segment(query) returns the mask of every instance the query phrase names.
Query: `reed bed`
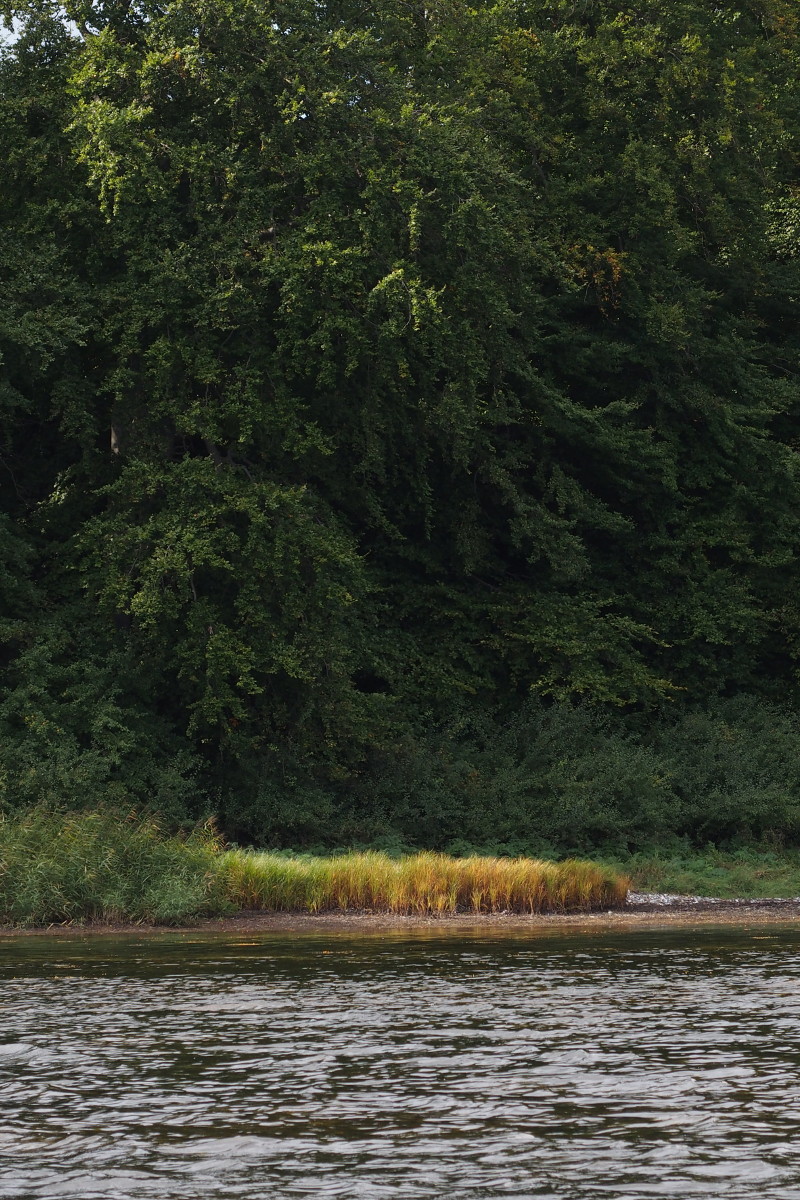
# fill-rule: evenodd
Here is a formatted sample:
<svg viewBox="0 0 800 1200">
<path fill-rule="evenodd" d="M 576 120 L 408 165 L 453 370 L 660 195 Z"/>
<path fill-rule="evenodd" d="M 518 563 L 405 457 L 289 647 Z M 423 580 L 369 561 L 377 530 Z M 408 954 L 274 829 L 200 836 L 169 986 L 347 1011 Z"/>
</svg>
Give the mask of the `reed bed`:
<svg viewBox="0 0 800 1200">
<path fill-rule="evenodd" d="M 38 808 L 0 818 L 0 923 L 35 926 L 90 921 L 178 924 L 194 916 L 223 914 L 230 911 L 217 869 L 222 846 L 212 828 L 206 827 L 185 838 L 165 833 L 154 819 L 102 810 L 68 813 Z"/>
<path fill-rule="evenodd" d="M 269 912 L 303 912 L 350 911 L 439 915 L 457 913 L 546 913 L 618 907 L 626 902 L 627 880 L 612 868 L 575 860 L 555 863 L 523 858 L 454 857 L 428 851 L 395 860 L 380 852 L 347 853 L 326 858 L 296 857 L 224 846 L 211 825 L 184 838 L 164 832 L 154 819 L 104 810 L 74 813 L 37 809 L 0 818 L 0 924 L 36 925 L 90 921 L 178 924 L 196 917 L 228 914 L 245 909 Z"/>
<path fill-rule="evenodd" d="M 615 870 L 578 859 L 557 863 L 524 858 L 470 857 L 457 859 L 441 853 L 424 852 L 395 860 L 380 852 L 351 853 L 326 859 L 290 859 L 271 853 L 234 849 L 220 855 L 219 868 L 226 898 L 237 908 L 266 911 L 357 911 L 436 915 L 459 913 L 548 913 L 620 907 L 625 903 L 628 881 Z"/>
</svg>

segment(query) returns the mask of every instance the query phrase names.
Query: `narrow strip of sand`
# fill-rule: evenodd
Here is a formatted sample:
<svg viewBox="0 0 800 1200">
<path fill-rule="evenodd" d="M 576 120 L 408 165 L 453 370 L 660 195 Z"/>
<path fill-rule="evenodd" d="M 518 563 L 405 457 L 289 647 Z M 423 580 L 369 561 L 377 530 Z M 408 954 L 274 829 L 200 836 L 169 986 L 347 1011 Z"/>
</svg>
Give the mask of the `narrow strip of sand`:
<svg viewBox="0 0 800 1200">
<path fill-rule="evenodd" d="M 627 906 L 621 909 L 579 913 L 533 914 L 500 913 L 492 914 L 459 913 L 436 916 L 357 912 L 295 913 L 245 912 L 226 917 L 201 919 L 189 925 L 168 926 L 139 923 L 80 923 L 56 924 L 37 928 L 0 926 L 0 938 L 43 935 L 71 937 L 165 934 L 200 934 L 339 933 L 348 934 L 415 931 L 437 934 L 458 934 L 514 932 L 519 934 L 549 930 L 656 929 L 720 925 L 729 926 L 800 925 L 800 900 L 703 900 L 674 898 L 669 904 Z"/>
</svg>

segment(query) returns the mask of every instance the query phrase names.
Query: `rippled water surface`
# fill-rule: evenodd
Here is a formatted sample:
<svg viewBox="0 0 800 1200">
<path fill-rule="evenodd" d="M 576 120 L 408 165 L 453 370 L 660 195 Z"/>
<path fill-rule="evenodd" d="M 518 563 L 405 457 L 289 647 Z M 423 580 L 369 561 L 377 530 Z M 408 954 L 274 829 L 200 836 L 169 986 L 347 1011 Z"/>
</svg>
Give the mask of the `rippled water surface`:
<svg viewBox="0 0 800 1200">
<path fill-rule="evenodd" d="M 600 1197 L 800 1197 L 800 930 L 752 928 L 522 935 L 452 934 L 269 935 L 130 939 L 0 938 L 0 1197 L 268 1199 L 301 1196 L 377 1198 Z"/>
</svg>

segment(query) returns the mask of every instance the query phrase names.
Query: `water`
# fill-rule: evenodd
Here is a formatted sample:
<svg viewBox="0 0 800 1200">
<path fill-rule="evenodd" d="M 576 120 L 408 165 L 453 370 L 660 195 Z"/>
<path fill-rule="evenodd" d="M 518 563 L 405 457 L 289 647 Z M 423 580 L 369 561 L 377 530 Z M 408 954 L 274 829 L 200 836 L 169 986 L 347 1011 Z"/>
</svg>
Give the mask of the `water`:
<svg viewBox="0 0 800 1200">
<path fill-rule="evenodd" d="M 0 1197 L 144 1200 L 317 1197 L 479 1200 L 488 1198 L 725 1197 L 800 1198 L 800 929 L 756 928 L 520 935 L 474 934 L 277 935 L 114 939 L 19 938 L 0 942 Z"/>
</svg>

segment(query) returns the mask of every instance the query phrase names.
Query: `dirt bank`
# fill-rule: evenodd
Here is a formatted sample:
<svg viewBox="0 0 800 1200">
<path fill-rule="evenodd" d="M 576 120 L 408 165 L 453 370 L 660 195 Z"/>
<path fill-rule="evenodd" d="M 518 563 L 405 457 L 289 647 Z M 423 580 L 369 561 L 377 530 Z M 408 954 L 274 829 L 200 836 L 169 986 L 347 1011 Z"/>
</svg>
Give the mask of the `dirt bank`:
<svg viewBox="0 0 800 1200">
<path fill-rule="evenodd" d="M 35 929 L 0 926 L 0 938 L 37 935 L 82 936 L 163 933 L 255 934 L 270 933 L 366 933 L 413 930 L 441 933 L 460 933 L 486 931 L 542 931 L 546 929 L 655 928 L 707 925 L 735 925 L 800 924 L 800 899 L 716 900 L 702 897 L 661 896 L 638 897 L 622 909 L 602 912 L 536 915 L 467 913 L 435 917 L 378 913 L 325 913 L 321 914 L 244 912 L 230 917 L 202 919 L 188 926 L 171 927 L 136 924 L 61 924 Z"/>
</svg>

